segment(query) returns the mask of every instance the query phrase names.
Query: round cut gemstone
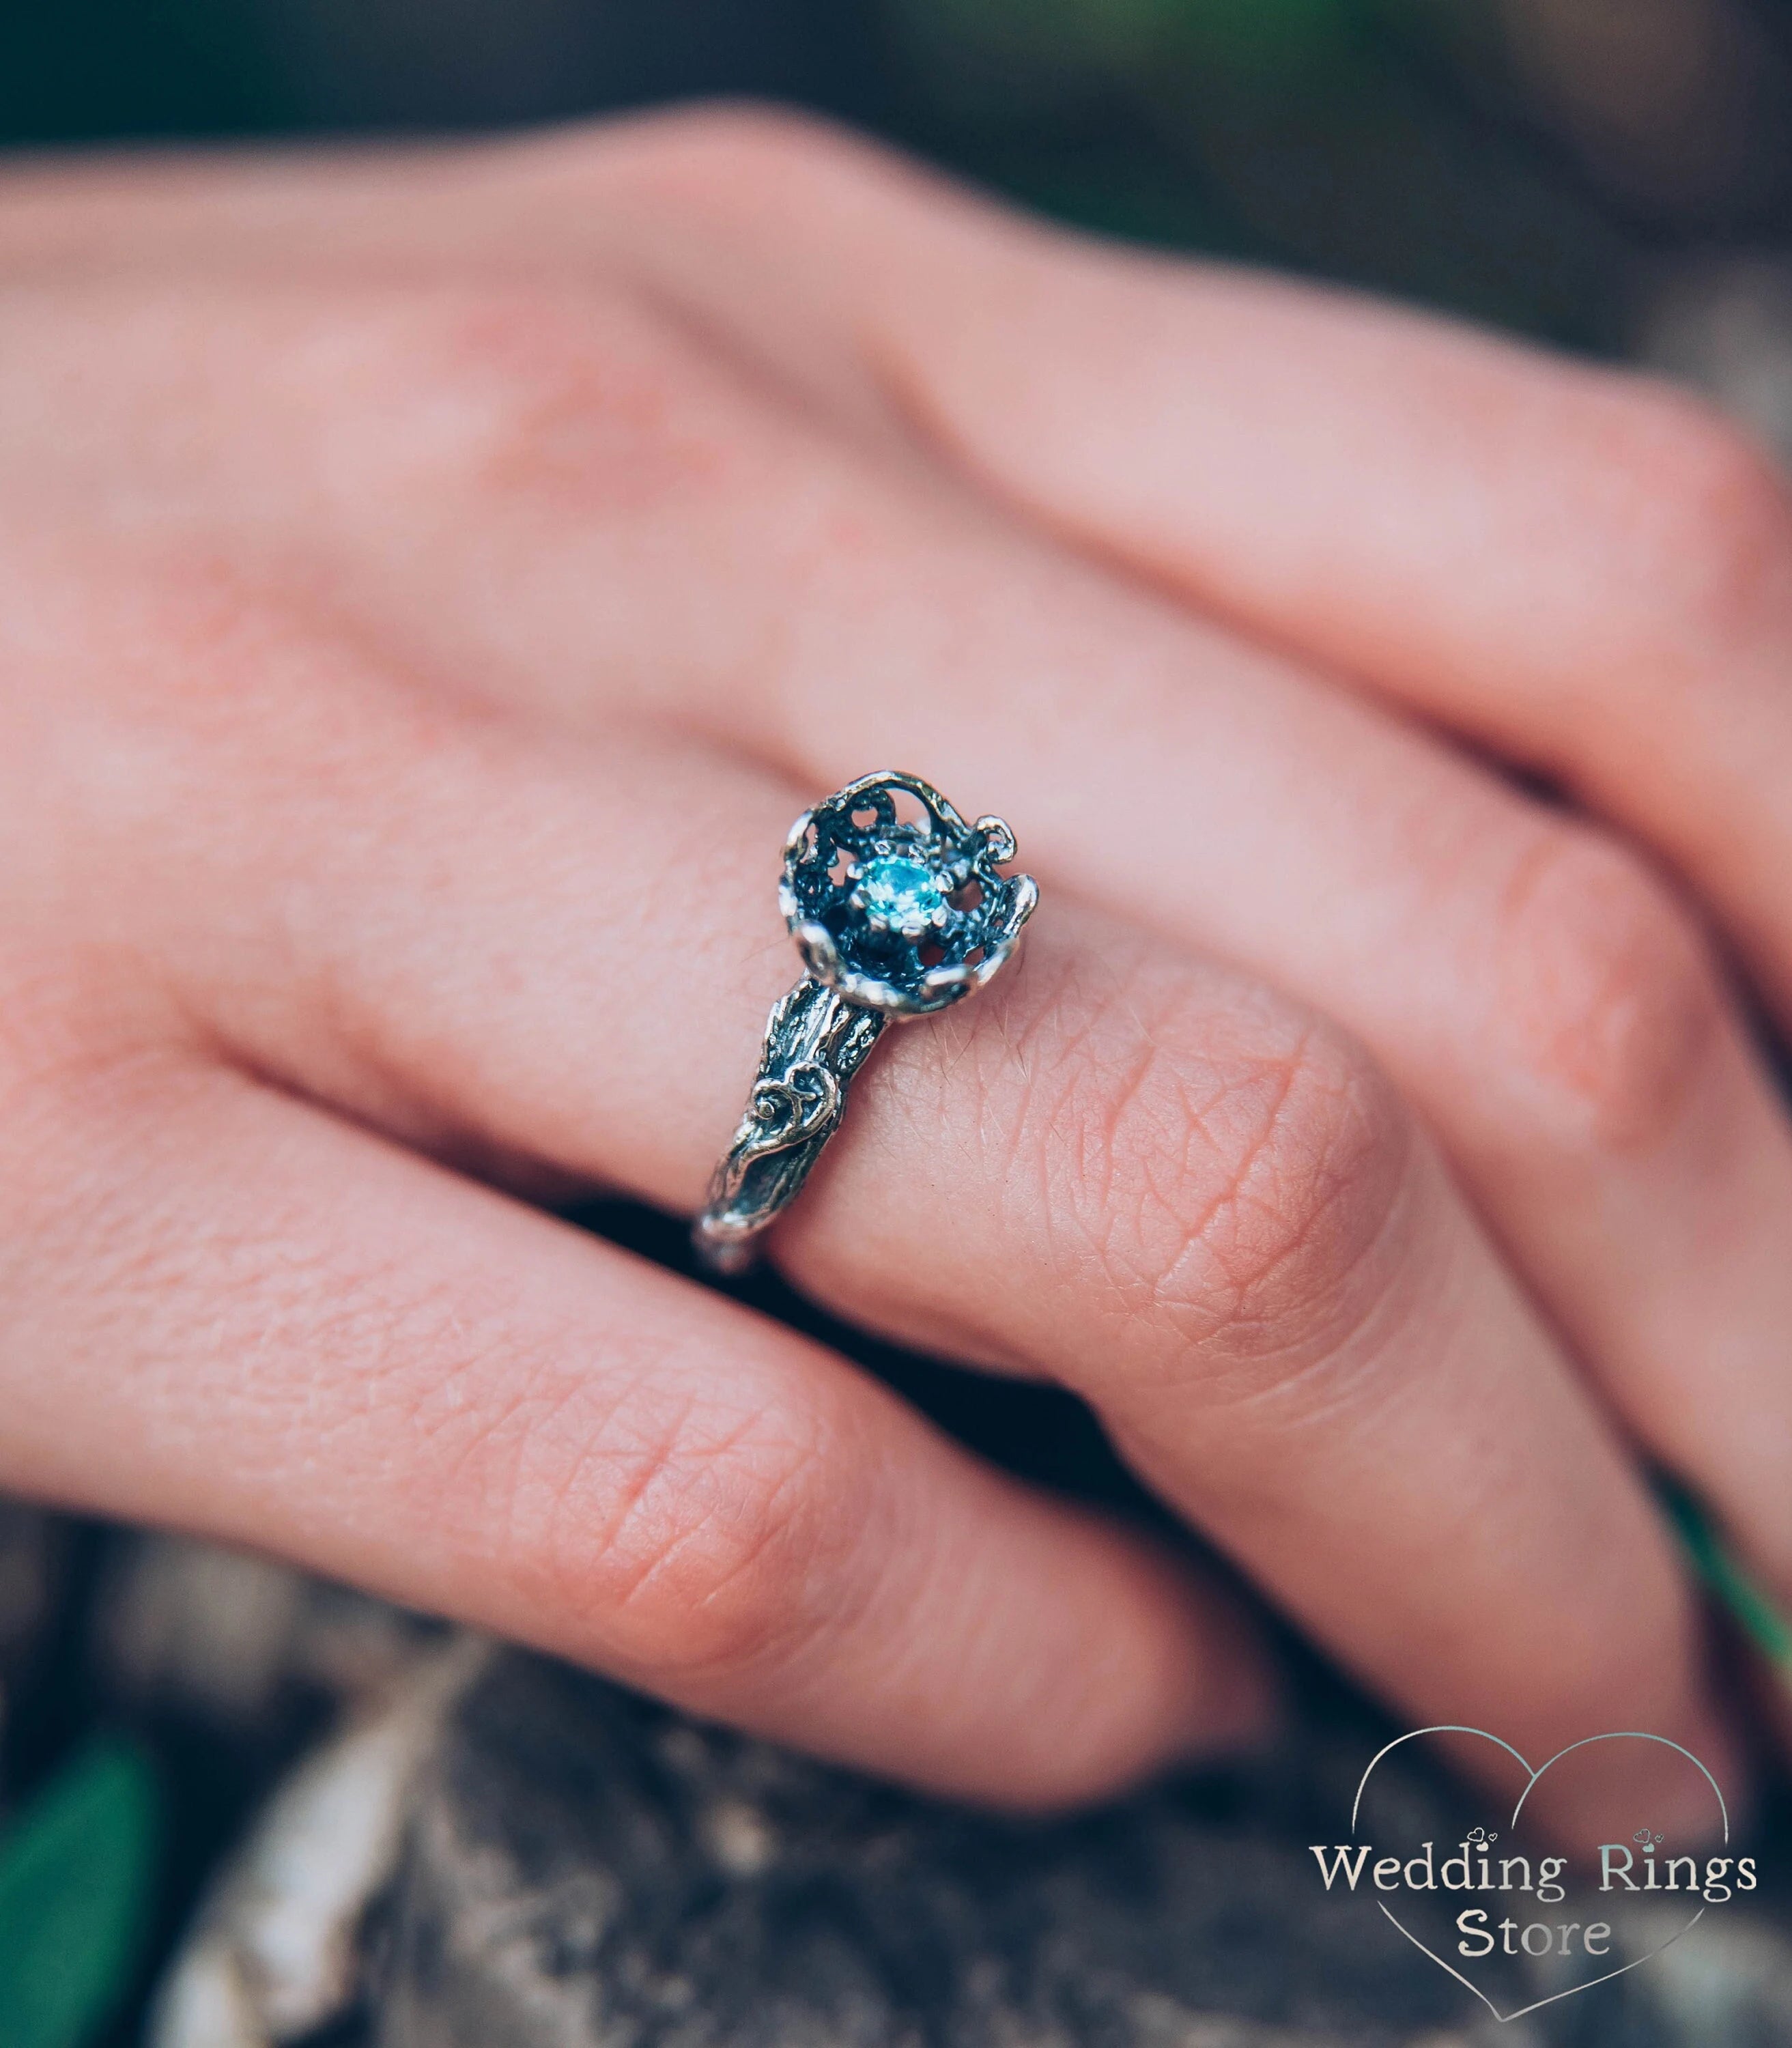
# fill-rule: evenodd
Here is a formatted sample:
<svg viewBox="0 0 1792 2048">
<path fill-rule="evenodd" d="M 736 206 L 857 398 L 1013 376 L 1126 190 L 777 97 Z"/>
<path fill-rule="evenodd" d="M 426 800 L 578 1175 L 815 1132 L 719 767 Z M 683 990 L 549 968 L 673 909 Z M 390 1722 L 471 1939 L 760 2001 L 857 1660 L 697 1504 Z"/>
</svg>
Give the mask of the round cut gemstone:
<svg viewBox="0 0 1792 2048">
<path fill-rule="evenodd" d="M 913 941 L 933 928 L 937 913 L 946 905 L 946 890 L 942 877 L 925 863 L 900 855 L 886 855 L 866 863 L 854 892 L 854 899 L 870 923 Z"/>
</svg>

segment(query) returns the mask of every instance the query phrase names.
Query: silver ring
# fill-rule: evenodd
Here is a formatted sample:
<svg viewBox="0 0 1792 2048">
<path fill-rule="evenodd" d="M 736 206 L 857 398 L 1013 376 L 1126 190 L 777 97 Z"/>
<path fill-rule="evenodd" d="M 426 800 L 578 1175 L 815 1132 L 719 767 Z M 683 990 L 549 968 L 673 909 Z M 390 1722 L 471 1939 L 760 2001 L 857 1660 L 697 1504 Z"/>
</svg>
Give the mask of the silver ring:
<svg viewBox="0 0 1792 2048">
<path fill-rule="evenodd" d="M 1038 896 L 1033 877 L 999 871 L 1015 854 L 1014 836 L 1003 819 L 987 815 L 971 825 L 934 787 L 913 774 L 884 771 L 861 777 L 797 819 L 786 840 L 778 902 L 807 971 L 770 1012 L 758 1076 L 732 1143 L 717 1166 L 692 1237 L 700 1255 L 716 1271 L 738 1274 L 751 1265 L 758 1238 L 795 1197 L 843 1115 L 850 1084 L 887 1023 L 939 1012 L 986 985 L 1012 956 Z"/>
</svg>

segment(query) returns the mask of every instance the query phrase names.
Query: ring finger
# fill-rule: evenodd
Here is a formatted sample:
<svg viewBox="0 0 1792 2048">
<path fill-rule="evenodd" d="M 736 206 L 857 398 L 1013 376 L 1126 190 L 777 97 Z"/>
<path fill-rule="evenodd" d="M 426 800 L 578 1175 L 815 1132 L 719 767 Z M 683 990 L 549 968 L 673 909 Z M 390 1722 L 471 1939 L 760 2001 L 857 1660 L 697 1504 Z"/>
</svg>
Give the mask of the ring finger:
<svg viewBox="0 0 1792 2048">
<path fill-rule="evenodd" d="M 976 1004 L 897 1040 L 783 1243 L 805 1280 L 869 1319 L 960 1355 L 1048 1374 L 1088 1395 L 1142 1471 L 1375 1685 L 1431 1720 L 1496 1716 L 1503 1733 L 1544 1751 L 1618 1714 L 1710 1751 L 1691 1604 L 1662 1532 L 1625 1458 L 1388 1089 L 1348 1041 L 1259 987 L 1067 903 L 1042 917 L 1021 968 Z M 239 1061 L 444 1151 L 496 1146 L 688 1208 L 739 1107 L 766 1006 L 793 966 L 751 849 L 773 855 L 799 793 L 776 776 L 611 735 L 599 746 L 539 740 L 487 714 L 429 706 L 350 645 L 323 646 L 233 601 L 180 631 L 162 584 L 136 616 L 123 589 L 74 607 L 52 642 L 125 634 L 135 673 L 99 645 L 77 695 L 108 722 L 103 746 L 75 746 L 52 779 L 79 822 L 68 869 L 19 878 L 48 917 L 150 950 Z M 111 796 L 120 776 L 154 801 L 154 833 L 120 821 Z M 25 789 L 50 781 L 25 746 L 18 755 Z M 250 676 L 260 716 L 235 716 Z"/>
</svg>

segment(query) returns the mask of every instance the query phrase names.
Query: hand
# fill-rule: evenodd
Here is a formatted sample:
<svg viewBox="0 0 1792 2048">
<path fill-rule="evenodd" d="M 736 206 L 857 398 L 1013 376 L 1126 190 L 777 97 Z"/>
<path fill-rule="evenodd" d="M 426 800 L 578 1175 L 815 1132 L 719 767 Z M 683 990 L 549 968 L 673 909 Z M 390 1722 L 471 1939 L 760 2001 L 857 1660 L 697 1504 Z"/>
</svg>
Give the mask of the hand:
<svg viewBox="0 0 1792 2048">
<path fill-rule="evenodd" d="M 1724 1768 L 1689 1591 L 1642 1476 L 1654 1460 L 1699 1488 L 1759 1569 L 1792 1590 L 1792 1143 L 1712 948 L 1731 945 L 1782 1017 L 1792 1010 L 1792 515 L 1763 462 L 1689 400 L 1348 298 L 1085 245 L 988 208 L 851 143 L 768 117 L 720 113 L 498 149 L 214 165 L 113 162 L 14 173 L 0 199 L 0 1485 L 256 1545 L 578 1658 L 706 1712 L 944 1790 L 1025 1804 L 1084 1796 L 1256 1724 L 1268 1681 L 1228 1600 L 1131 1535 L 987 1470 L 839 1358 L 526 1206 L 520 1193 L 603 1187 L 690 1211 L 740 1111 L 767 1007 L 796 973 L 771 886 L 790 816 L 867 768 L 910 767 L 1013 824 L 1046 894 L 1018 965 L 974 1004 L 886 1040 L 774 1254 L 801 1287 L 865 1325 L 982 1367 L 1046 1376 L 1085 1395 L 1143 1476 L 1405 1715 L 1488 1725 L 1534 1755 L 1611 1726 L 1652 1728 Z M 1550 778 L 1566 806 L 1526 793 L 1489 756 Z"/>
</svg>

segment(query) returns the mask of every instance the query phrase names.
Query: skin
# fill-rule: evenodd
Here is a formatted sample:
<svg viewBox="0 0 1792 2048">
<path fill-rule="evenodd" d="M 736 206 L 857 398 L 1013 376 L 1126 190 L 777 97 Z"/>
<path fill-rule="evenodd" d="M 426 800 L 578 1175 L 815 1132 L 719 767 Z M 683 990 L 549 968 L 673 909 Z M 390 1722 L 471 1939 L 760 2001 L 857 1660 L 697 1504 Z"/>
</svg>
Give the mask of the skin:
<svg viewBox="0 0 1792 2048">
<path fill-rule="evenodd" d="M 1792 1594 L 1791 1141 L 1736 995 L 1791 1007 L 1792 514 L 1763 458 L 1686 398 L 1356 300 L 1085 244 L 990 207 L 854 142 L 778 117 L 721 110 L 496 148 L 384 156 L 21 166 L 0 196 L 0 1486 L 254 1545 L 583 1660 L 692 1707 L 937 1790 L 1020 1806 L 1085 1798 L 1263 1727 L 1274 1678 L 1232 1598 L 1135 1536 L 986 1469 L 840 1358 L 555 1221 L 529 1198 L 602 1188 L 689 1212 L 739 1114 L 767 1009 L 796 971 L 771 888 L 783 831 L 805 804 L 871 766 L 911 767 L 1014 825 L 1046 894 L 1018 965 L 973 1004 L 887 1039 L 773 1256 L 801 1288 L 858 1321 L 978 1367 L 1053 1379 L 1086 1398 L 1140 1473 L 1271 1599 L 1406 1716 L 1490 1727 L 1535 1759 L 1608 1727 L 1652 1729 L 1737 1780 L 1691 1593 L 1646 1485 L 1651 1462 L 1689 1480 L 1768 1583 Z"/>
</svg>

